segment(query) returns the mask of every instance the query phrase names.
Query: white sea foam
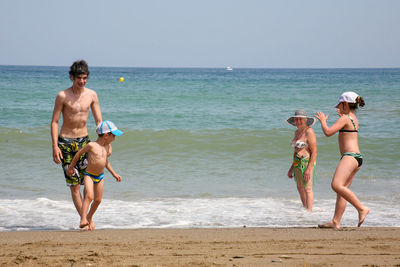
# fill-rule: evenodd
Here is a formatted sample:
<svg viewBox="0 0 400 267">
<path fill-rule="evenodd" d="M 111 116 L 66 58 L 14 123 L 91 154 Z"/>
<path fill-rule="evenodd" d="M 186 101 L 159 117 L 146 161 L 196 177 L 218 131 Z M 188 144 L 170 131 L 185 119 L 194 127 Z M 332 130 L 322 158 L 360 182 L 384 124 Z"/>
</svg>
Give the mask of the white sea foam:
<svg viewBox="0 0 400 267">
<path fill-rule="evenodd" d="M 209 228 L 232 227 L 314 227 L 319 223 L 330 220 L 333 214 L 334 206 L 334 200 L 326 200 L 316 201 L 314 210 L 311 214 L 302 208 L 300 201 L 274 198 L 225 198 L 203 199 L 168 198 L 164 199 L 149 199 L 137 201 L 125 201 L 104 199 L 94 217 L 98 229 L 126 229 L 149 228 Z M 71 201 L 57 201 L 45 198 L 30 199 L 0 200 L 0 231 L 49 230 L 70 230 L 78 228 L 79 218 Z M 379 203 L 373 201 L 364 203 L 371 208 L 371 212 L 364 224 L 366 226 L 383 226 L 400 227 L 399 206 L 388 203 Z M 344 215 L 342 222 L 342 226 L 355 226 L 357 222 L 357 211 L 349 205 Z"/>
</svg>

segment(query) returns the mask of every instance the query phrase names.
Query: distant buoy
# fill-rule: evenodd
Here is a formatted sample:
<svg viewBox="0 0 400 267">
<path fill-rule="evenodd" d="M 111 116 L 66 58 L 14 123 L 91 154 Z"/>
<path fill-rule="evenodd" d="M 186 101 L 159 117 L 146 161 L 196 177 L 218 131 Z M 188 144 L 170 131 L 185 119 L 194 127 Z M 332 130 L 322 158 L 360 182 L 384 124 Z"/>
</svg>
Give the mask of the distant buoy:
<svg viewBox="0 0 400 267">
<path fill-rule="evenodd" d="M 120 77 L 119 81 L 120 79 L 120 82 L 124 82 L 124 77 Z"/>
</svg>

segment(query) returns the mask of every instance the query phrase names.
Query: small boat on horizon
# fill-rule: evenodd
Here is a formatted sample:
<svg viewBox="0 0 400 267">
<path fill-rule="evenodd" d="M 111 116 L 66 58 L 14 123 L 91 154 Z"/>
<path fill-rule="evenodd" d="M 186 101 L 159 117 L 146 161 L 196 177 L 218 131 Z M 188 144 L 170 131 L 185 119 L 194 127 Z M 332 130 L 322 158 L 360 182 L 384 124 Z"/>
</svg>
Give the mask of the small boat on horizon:
<svg viewBox="0 0 400 267">
<path fill-rule="evenodd" d="M 232 71 L 233 69 L 233 68 L 229 66 L 225 68 L 227 69 L 225 70 Z"/>
</svg>

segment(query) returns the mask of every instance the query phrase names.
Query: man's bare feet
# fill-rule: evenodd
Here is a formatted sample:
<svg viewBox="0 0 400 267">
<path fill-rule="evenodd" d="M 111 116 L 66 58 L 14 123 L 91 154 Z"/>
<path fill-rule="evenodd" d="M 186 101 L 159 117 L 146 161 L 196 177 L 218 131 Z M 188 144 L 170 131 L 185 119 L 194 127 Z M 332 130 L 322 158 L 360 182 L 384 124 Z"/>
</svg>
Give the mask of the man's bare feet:
<svg viewBox="0 0 400 267">
<path fill-rule="evenodd" d="M 359 219 L 358 226 L 359 228 L 364 221 L 366 217 L 370 211 L 371 210 L 367 208 L 359 212 Z"/>
<path fill-rule="evenodd" d="M 78 227 L 83 228 L 84 228 L 89 225 L 89 222 L 86 220 L 81 220 L 80 222 L 80 226 Z"/>
<path fill-rule="evenodd" d="M 318 226 L 319 228 L 323 228 L 325 229 L 327 228 L 339 230 L 340 229 L 340 225 L 336 225 L 336 224 L 332 222 L 329 222 L 325 224 L 319 224 Z"/>
<path fill-rule="evenodd" d="M 92 219 L 89 224 L 89 230 L 95 230 L 95 225 Z"/>
<path fill-rule="evenodd" d="M 89 226 L 88 225 L 82 228 L 80 228 L 80 231 L 88 231 L 89 230 Z"/>
</svg>

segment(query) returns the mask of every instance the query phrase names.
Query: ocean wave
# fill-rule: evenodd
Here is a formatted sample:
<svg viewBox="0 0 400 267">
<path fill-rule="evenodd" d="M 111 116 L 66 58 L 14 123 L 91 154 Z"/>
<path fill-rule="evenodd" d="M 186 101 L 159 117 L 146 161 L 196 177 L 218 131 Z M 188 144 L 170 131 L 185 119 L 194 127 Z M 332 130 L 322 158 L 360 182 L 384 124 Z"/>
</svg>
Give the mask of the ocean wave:
<svg viewBox="0 0 400 267">
<path fill-rule="evenodd" d="M 158 198 L 132 201 L 127 201 L 104 199 L 94 217 L 98 229 L 127 229 L 150 228 L 196 228 L 247 227 L 314 227 L 319 223 L 330 220 L 333 214 L 335 204 L 335 200 L 317 200 L 312 213 L 303 209 L 299 200 L 295 199 L 273 198 Z M 49 230 L 76 230 L 79 223 L 79 218 L 71 201 L 62 201 L 43 198 L 35 199 L 0 199 L 0 231 Z M 371 212 L 363 225 L 374 227 L 399 227 L 400 216 L 398 212 L 399 207 L 397 203 L 383 200 L 377 201 L 365 201 L 364 204 L 371 208 Z M 357 211 L 349 207 L 345 212 L 342 222 L 342 226 L 356 226 L 358 218 Z"/>
</svg>

